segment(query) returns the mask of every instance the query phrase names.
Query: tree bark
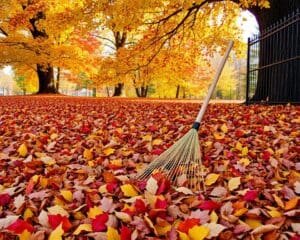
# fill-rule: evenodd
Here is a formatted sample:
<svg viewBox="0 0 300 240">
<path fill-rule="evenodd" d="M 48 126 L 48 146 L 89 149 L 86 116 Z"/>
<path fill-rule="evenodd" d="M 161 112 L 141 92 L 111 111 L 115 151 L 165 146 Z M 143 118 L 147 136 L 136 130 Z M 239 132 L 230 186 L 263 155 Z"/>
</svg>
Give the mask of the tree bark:
<svg viewBox="0 0 300 240">
<path fill-rule="evenodd" d="M 180 89 L 180 85 L 177 85 L 176 92 L 176 96 L 175 96 L 177 100 L 179 97 Z"/>
<path fill-rule="evenodd" d="M 61 70 L 59 66 L 57 69 L 56 80 L 56 82 L 55 87 L 57 92 L 59 92 L 60 82 L 60 76 Z"/>
<path fill-rule="evenodd" d="M 115 90 L 113 95 L 114 97 L 117 96 L 121 96 L 124 85 L 123 83 L 119 83 L 115 86 Z"/>
<path fill-rule="evenodd" d="M 95 88 L 93 88 L 92 91 L 92 96 L 95 97 L 96 97 L 97 93 L 97 89 Z"/>
<path fill-rule="evenodd" d="M 37 93 L 38 94 L 56 94 L 58 93 L 56 88 L 55 87 L 53 76 L 53 67 L 49 65 L 48 65 L 46 69 L 43 68 L 46 68 L 39 64 L 37 64 L 37 71 L 39 83 L 39 89 Z"/>
</svg>

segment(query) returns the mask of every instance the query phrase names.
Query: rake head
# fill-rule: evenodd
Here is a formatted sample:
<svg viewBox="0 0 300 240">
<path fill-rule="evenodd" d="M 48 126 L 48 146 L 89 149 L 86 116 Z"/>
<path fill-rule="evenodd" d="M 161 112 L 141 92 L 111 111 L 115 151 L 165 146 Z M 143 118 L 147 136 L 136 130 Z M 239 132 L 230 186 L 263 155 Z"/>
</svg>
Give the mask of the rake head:
<svg viewBox="0 0 300 240">
<path fill-rule="evenodd" d="M 141 180 L 145 180 L 149 178 L 152 173 L 160 172 L 164 174 L 173 184 L 179 186 L 181 183 L 183 181 L 178 179 L 186 179 L 187 187 L 194 191 L 198 191 L 205 190 L 203 168 L 201 160 L 201 155 L 199 142 L 198 137 L 198 133 L 196 129 L 192 128 L 181 138 L 173 145 L 159 156 L 153 161 L 138 175 L 137 179 Z"/>
</svg>

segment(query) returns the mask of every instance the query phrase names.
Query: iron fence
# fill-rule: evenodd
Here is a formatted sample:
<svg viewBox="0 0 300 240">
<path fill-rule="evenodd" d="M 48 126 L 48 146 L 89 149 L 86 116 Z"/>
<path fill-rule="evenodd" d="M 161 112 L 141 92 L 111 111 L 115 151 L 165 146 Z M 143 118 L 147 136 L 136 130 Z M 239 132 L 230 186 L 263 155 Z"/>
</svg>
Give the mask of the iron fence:
<svg viewBox="0 0 300 240">
<path fill-rule="evenodd" d="M 252 103 L 263 102 L 274 104 L 277 103 L 300 103 L 300 12 L 298 8 L 295 12 L 289 15 L 252 38 L 248 40 L 247 78 L 246 93 L 246 104 Z"/>
</svg>

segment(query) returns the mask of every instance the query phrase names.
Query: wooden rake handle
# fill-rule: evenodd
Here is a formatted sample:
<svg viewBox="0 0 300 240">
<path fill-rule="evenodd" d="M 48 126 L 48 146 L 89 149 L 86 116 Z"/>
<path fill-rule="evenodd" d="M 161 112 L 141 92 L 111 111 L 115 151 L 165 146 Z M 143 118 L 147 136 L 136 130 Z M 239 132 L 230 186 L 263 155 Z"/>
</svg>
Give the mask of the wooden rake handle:
<svg viewBox="0 0 300 240">
<path fill-rule="evenodd" d="M 229 43 L 225 53 L 219 65 L 215 76 L 212 83 L 209 88 L 207 95 L 199 111 L 195 121 L 192 128 L 198 130 L 203 117 L 206 110 L 211 97 L 214 90 L 219 79 L 226 62 L 228 58 L 230 52 L 233 46 L 233 42 L 232 39 Z"/>
</svg>

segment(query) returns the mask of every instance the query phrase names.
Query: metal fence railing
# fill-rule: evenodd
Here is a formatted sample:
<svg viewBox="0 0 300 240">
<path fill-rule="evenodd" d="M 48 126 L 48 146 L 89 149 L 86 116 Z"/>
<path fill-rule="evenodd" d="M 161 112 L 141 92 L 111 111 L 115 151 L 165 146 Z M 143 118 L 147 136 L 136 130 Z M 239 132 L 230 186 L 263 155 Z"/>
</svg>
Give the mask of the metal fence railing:
<svg viewBox="0 0 300 240">
<path fill-rule="evenodd" d="M 300 103 L 300 12 L 298 8 L 295 12 L 289 15 L 252 38 L 248 40 L 247 80 L 246 91 L 246 104 L 250 103 L 265 102 L 273 104 L 278 103 Z"/>
</svg>

